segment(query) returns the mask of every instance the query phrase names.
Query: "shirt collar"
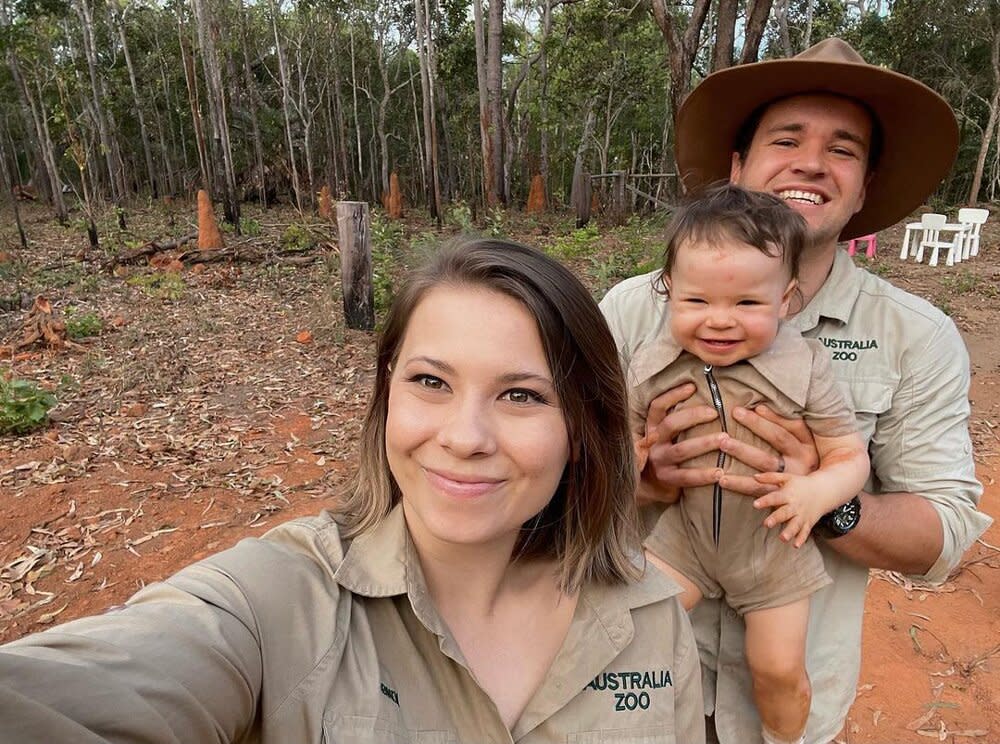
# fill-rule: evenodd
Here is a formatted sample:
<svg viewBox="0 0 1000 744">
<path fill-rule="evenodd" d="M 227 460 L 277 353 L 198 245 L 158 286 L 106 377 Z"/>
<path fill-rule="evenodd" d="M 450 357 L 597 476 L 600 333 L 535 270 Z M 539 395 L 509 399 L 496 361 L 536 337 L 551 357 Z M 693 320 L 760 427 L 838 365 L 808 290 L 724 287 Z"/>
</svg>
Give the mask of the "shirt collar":
<svg viewBox="0 0 1000 744">
<path fill-rule="evenodd" d="M 402 507 L 397 504 L 383 520 L 370 530 L 354 538 L 335 574 L 335 580 L 342 586 L 356 594 L 371 597 L 386 597 L 407 593 L 407 566 L 409 554 L 412 549 L 405 524 Z"/>
<path fill-rule="evenodd" d="M 801 357 L 803 348 L 798 330 L 783 321 L 780 325 L 775 340 L 767 350 L 745 361 L 755 368 L 764 378 L 800 406 L 805 406 L 810 381 L 809 376 L 803 373 L 803 364 L 809 362 Z M 664 370 L 679 357 L 683 350 L 668 333 L 663 333 L 633 359 L 633 372 L 637 386 L 646 382 Z"/>
<path fill-rule="evenodd" d="M 804 333 L 816 327 L 822 318 L 832 319 L 844 323 L 848 321 L 853 307 L 859 293 L 864 275 L 863 270 L 857 267 L 845 251 L 838 249 L 835 254 L 834 261 L 827 279 L 806 307 L 789 320 L 792 325 Z"/>
</svg>

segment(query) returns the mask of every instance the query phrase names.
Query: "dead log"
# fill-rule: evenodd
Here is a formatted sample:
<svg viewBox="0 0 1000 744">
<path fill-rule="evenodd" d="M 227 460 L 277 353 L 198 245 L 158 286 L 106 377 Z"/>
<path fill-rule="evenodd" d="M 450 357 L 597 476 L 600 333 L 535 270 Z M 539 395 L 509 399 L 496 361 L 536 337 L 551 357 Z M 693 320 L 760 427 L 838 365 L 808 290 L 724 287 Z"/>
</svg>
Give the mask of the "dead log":
<svg viewBox="0 0 1000 744">
<path fill-rule="evenodd" d="M 102 266 L 102 270 L 109 271 L 119 265 L 138 263 L 160 252 L 179 248 L 194 240 L 199 236 L 196 232 L 175 239 L 157 240 L 150 241 L 143 245 L 110 258 Z"/>
<path fill-rule="evenodd" d="M 65 322 L 54 317 L 52 307 L 48 300 L 42 296 L 36 296 L 31 312 L 22 327 L 22 338 L 13 348 L 17 350 L 29 347 L 38 341 L 42 341 L 50 348 L 58 350 L 64 348 L 81 349 L 85 347 L 75 343 L 67 338 Z"/>
<path fill-rule="evenodd" d="M 341 275 L 345 320 L 349 328 L 361 330 L 373 330 L 375 325 L 370 222 L 368 204 L 364 202 L 350 202 L 342 201 L 337 203 L 337 217 L 341 263 Z"/>
</svg>

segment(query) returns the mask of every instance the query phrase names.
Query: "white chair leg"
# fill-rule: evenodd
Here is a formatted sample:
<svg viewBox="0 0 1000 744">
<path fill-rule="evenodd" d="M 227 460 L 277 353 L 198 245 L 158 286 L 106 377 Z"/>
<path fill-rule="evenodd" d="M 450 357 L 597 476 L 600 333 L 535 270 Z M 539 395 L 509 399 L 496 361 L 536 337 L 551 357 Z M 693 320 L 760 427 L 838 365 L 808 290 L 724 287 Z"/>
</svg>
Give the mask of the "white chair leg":
<svg viewBox="0 0 1000 744">
<path fill-rule="evenodd" d="M 909 228 L 907 228 L 904 234 L 904 238 L 900 255 L 900 260 L 906 260 L 908 256 L 908 250 L 910 239 L 911 232 Z"/>
<path fill-rule="evenodd" d="M 924 248 L 924 242 L 922 239 L 919 243 L 915 258 L 916 262 L 920 264 L 923 260 Z"/>
</svg>

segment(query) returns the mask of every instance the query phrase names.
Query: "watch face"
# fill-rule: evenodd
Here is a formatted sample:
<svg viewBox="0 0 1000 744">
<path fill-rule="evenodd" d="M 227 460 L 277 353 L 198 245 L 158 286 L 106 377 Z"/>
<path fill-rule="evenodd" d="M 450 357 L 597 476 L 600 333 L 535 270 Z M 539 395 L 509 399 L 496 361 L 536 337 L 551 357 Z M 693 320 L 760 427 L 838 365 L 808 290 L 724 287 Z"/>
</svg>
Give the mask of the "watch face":
<svg viewBox="0 0 1000 744">
<path fill-rule="evenodd" d="M 833 511 L 830 515 L 833 529 L 840 534 L 844 534 L 852 530 L 858 523 L 860 516 L 860 503 L 856 498 Z"/>
</svg>

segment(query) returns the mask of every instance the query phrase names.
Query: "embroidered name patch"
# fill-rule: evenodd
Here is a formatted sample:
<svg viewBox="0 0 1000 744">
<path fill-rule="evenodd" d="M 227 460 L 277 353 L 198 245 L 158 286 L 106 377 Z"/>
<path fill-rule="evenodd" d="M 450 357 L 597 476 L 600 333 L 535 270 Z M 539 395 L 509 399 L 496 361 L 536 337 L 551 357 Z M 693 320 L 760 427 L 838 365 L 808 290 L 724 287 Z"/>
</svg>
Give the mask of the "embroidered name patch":
<svg viewBox="0 0 1000 744">
<path fill-rule="evenodd" d="M 612 692 L 614 696 L 614 710 L 621 711 L 647 710 L 651 702 L 650 691 L 673 686 L 670 670 L 606 672 L 597 675 L 584 689 Z"/>
</svg>

